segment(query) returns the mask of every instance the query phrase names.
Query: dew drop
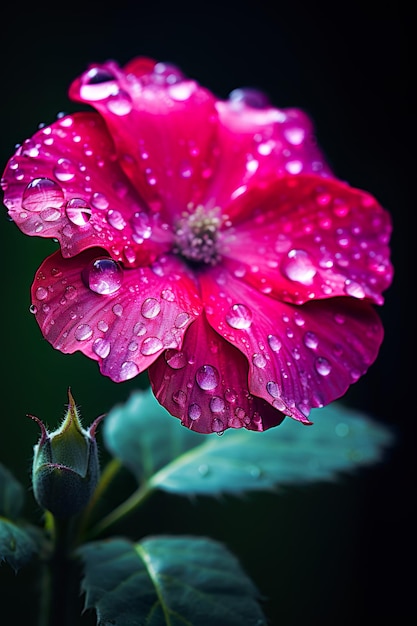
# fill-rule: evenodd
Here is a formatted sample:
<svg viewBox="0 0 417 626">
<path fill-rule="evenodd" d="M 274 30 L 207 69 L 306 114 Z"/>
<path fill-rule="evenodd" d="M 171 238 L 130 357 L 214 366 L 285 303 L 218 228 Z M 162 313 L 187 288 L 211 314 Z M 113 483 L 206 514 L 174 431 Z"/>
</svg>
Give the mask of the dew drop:
<svg viewBox="0 0 417 626">
<path fill-rule="evenodd" d="M 316 370 L 320 375 L 325 376 L 329 375 L 331 371 L 332 368 L 330 362 L 324 357 L 318 357 L 315 361 L 315 366 Z"/>
<path fill-rule="evenodd" d="M 92 213 L 91 209 L 86 201 L 80 198 L 71 198 L 66 204 L 65 211 L 69 221 L 78 226 L 85 226 L 90 221 Z"/>
<path fill-rule="evenodd" d="M 316 335 L 311 331 L 307 331 L 305 334 L 303 339 L 305 346 L 313 350 L 317 348 L 318 344 L 318 339 Z"/>
<path fill-rule="evenodd" d="M 118 116 L 125 116 L 131 112 L 133 107 L 131 99 L 128 93 L 121 90 L 115 95 L 110 95 L 106 103 L 108 110 L 112 113 Z"/>
<path fill-rule="evenodd" d="M 227 402 L 234 403 L 236 402 L 238 398 L 238 394 L 237 393 L 234 389 L 230 388 L 227 388 L 225 391 L 225 400 L 226 398 Z"/>
<path fill-rule="evenodd" d="M 175 327 L 179 329 L 184 327 L 190 319 L 190 315 L 186 312 L 182 312 L 177 315 L 175 322 Z"/>
<path fill-rule="evenodd" d="M 131 220 L 131 225 L 133 229 L 136 236 L 136 243 L 142 243 L 144 239 L 149 239 L 152 233 L 152 229 L 149 223 L 149 218 L 147 214 L 143 212 L 136 212 L 133 216 Z"/>
<path fill-rule="evenodd" d="M 38 287 L 36 290 L 35 294 L 37 299 L 39 300 L 43 300 L 47 298 L 48 292 L 44 287 Z"/>
<path fill-rule="evenodd" d="M 260 353 L 254 353 L 252 357 L 252 361 L 255 366 L 259 368 L 265 368 L 267 361 L 264 355 Z"/>
<path fill-rule="evenodd" d="M 224 410 L 225 406 L 225 402 L 224 401 L 221 397 L 217 396 L 213 396 L 210 401 L 210 410 L 214 413 L 220 413 Z"/>
<path fill-rule="evenodd" d="M 270 347 L 274 352 L 278 352 L 281 349 L 282 345 L 281 341 L 274 335 L 268 335 L 268 342 Z"/>
<path fill-rule="evenodd" d="M 40 216 L 44 221 L 49 222 L 57 221 L 61 216 L 61 211 L 56 208 L 49 207 L 46 209 L 41 211 Z"/>
<path fill-rule="evenodd" d="M 277 398 L 273 400 L 272 405 L 273 407 L 279 411 L 284 412 L 287 410 L 286 404 L 284 402 L 281 398 Z"/>
<path fill-rule="evenodd" d="M 87 340 L 91 338 L 93 334 L 93 330 L 91 328 L 88 324 L 80 324 L 76 329 L 74 334 L 75 338 L 79 341 L 83 341 Z"/>
<path fill-rule="evenodd" d="M 172 302 L 175 300 L 175 296 L 173 292 L 169 289 L 164 289 L 161 293 L 161 297 L 165 300 L 171 302 Z"/>
<path fill-rule="evenodd" d="M 57 179 L 61 182 L 68 182 L 74 179 L 77 170 L 74 164 L 69 160 L 64 158 L 60 158 L 57 162 L 56 166 L 54 168 L 54 174 Z"/>
<path fill-rule="evenodd" d="M 95 208 L 102 210 L 106 210 L 108 208 L 109 204 L 109 203 L 105 195 L 99 192 L 96 192 L 92 195 L 91 200 L 91 205 Z"/>
<path fill-rule="evenodd" d="M 158 300 L 154 298 L 148 298 L 142 303 L 141 310 L 142 316 L 148 319 L 153 319 L 158 316 L 161 310 L 160 304 Z"/>
<path fill-rule="evenodd" d="M 306 252 L 302 250 L 293 250 L 288 253 L 287 257 L 282 264 L 281 270 L 286 277 L 292 281 L 307 285 L 311 284 L 313 279 L 317 272 L 310 258 Z"/>
<path fill-rule="evenodd" d="M 145 339 L 142 343 L 140 351 L 145 356 L 153 355 L 163 348 L 163 344 L 161 340 L 156 337 L 152 336 Z"/>
<path fill-rule="evenodd" d="M 122 230 L 126 227 L 126 222 L 123 217 L 121 213 L 119 211 L 112 209 L 110 209 L 107 213 L 106 217 L 108 222 L 111 226 L 117 230 L 121 231 Z"/>
<path fill-rule="evenodd" d="M 120 371 L 120 379 L 123 380 L 127 380 L 132 378 L 138 375 L 139 374 L 139 370 L 137 364 L 132 361 L 126 361 L 122 363 Z"/>
<path fill-rule="evenodd" d="M 173 393 L 172 396 L 172 400 L 177 404 L 182 407 L 185 405 L 186 399 L 186 393 L 182 390 L 178 390 L 178 391 Z"/>
<path fill-rule="evenodd" d="M 196 403 L 193 403 L 189 405 L 188 412 L 188 417 L 192 420 L 198 420 L 202 413 L 201 407 Z"/>
<path fill-rule="evenodd" d="M 186 366 L 187 360 L 183 352 L 178 351 L 173 349 L 168 349 L 164 354 L 166 362 L 171 368 L 176 370 L 181 369 Z"/>
<path fill-rule="evenodd" d="M 224 425 L 223 421 L 218 418 L 214 418 L 212 421 L 211 426 L 213 432 L 218 433 L 222 433 L 224 430 Z"/>
<path fill-rule="evenodd" d="M 27 186 L 22 195 L 22 207 L 25 209 L 33 212 L 42 211 L 48 208 L 61 208 L 64 202 L 64 194 L 59 184 L 47 178 L 38 178 L 31 181 Z"/>
<path fill-rule="evenodd" d="M 113 314 L 114 313 L 117 317 L 121 317 L 123 313 L 123 307 L 121 304 L 117 303 L 112 307 Z"/>
<path fill-rule="evenodd" d="M 89 288 L 94 292 L 101 295 L 109 295 L 115 293 L 121 288 L 123 280 L 123 270 L 117 262 L 110 258 L 102 257 L 91 262 L 87 269 L 87 279 Z"/>
<path fill-rule="evenodd" d="M 273 381 L 269 381 L 266 385 L 266 389 L 267 391 L 272 397 L 277 398 L 280 396 L 278 384 L 277 383 Z"/>
<path fill-rule="evenodd" d="M 225 318 L 227 322 L 232 328 L 237 329 L 247 329 L 251 326 L 252 322 L 252 313 L 246 305 L 242 304 L 234 304 L 229 310 L 226 315 Z"/>
<path fill-rule="evenodd" d="M 364 290 L 362 286 L 358 283 L 352 280 L 347 279 L 345 282 L 344 289 L 345 293 L 350 296 L 360 299 L 363 299 L 366 295 Z"/>
<path fill-rule="evenodd" d="M 92 348 L 96 355 L 103 359 L 107 357 L 109 355 L 111 348 L 110 342 L 108 340 L 101 338 L 97 338 L 93 343 Z"/>
<path fill-rule="evenodd" d="M 141 322 L 137 322 L 134 327 L 133 329 L 133 333 L 137 336 L 143 336 L 146 332 L 146 326 Z"/>
<path fill-rule="evenodd" d="M 219 376 L 218 372 L 216 368 L 210 365 L 204 365 L 198 369 L 196 373 L 196 381 L 200 388 L 204 390 L 212 390 L 216 388 L 219 383 Z"/>
<path fill-rule="evenodd" d="M 29 306 L 29 312 L 32 314 L 36 314 L 38 310 L 37 306 L 33 304 Z"/>
</svg>

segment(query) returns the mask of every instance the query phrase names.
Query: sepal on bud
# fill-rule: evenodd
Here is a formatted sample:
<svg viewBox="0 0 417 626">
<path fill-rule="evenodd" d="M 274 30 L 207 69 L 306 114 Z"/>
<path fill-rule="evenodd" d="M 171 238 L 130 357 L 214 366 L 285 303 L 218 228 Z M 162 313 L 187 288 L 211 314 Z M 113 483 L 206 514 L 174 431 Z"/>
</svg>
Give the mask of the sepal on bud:
<svg viewBox="0 0 417 626">
<path fill-rule="evenodd" d="M 40 419 L 32 415 L 28 415 L 40 425 L 41 433 L 40 441 L 34 446 L 34 452 L 32 470 L 32 481 L 35 499 L 42 508 L 51 512 L 56 518 L 67 518 L 77 514 L 83 510 L 88 503 L 96 487 L 100 474 L 97 443 L 95 436 L 97 426 L 104 416 L 98 417 L 87 430 L 83 428 L 80 421 L 80 416 L 69 388 L 68 391 L 69 404 L 67 413 L 60 427 L 50 434 Z"/>
</svg>

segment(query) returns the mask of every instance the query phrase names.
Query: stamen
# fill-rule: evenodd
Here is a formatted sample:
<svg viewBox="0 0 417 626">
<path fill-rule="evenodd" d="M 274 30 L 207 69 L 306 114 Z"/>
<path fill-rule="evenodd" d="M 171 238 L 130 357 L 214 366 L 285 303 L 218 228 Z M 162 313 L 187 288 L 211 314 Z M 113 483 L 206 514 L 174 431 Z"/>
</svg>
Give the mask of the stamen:
<svg viewBox="0 0 417 626">
<path fill-rule="evenodd" d="M 174 252 L 195 263 L 214 265 L 219 261 L 220 257 L 218 248 L 219 230 L 222 223 L 222 218 L 219 207 L 207 211 L 201 204 L 194 209 L 184 212 L 178 221 L 175 228 L 175 239 Z"/>
</svg>

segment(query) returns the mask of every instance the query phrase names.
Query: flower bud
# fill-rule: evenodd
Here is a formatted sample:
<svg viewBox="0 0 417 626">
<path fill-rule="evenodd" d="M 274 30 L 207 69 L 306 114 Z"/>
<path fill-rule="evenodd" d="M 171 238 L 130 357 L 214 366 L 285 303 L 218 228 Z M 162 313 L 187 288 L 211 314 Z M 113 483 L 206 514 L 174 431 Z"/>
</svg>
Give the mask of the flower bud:
<svg viewBox="0 0 417 626">
<path fill-rule="evenodd" d="M 32 481 L 35 499 L 42 508 L 49 511 L 57 518 L 67 518 L 80 512 L 88 503 L 98 482 L 99 472 L 98 450 L 95 435 L 97 426 L 104 416 L 99 416 L 87 430 L 82 427 L 79 414 L 70 390 L 68 389 L 69 404 L 67 413 L 60 427 L 53 432 L 49 433 L 43 423 L 36 416 L 28 415 L 37 422 L 41 430 L 41 436 L 39 441 L 34 447 L 34 453 L 32 471 Z"/>
</svg>

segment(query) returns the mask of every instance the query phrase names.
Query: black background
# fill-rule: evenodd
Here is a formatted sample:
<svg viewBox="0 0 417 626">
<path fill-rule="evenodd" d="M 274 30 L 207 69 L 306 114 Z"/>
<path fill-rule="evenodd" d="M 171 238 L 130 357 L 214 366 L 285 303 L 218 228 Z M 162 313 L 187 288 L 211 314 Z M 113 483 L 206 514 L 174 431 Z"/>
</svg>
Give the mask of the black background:
<svg viewBox="0 0 417 626">
<path fill-rule="evenodd" d="M 392 256 L 396 275 L 380 313 L 387 333 L 378 360 L 345 397 L 349 405 L 369 413 L 394 430 L 397 443 L 382 463 L 333 484 L 292 490 L 278 497 L 270 494 L 251 495 L 243 500 L 184 502 L 158 494 L 152 499 L 137 532 L 188 532 L 209 535 L 228 544 L 266 597 L 265 610 L 271 625 L 344 625 L 372 620 L 376 623 L 409 624 L 417 617 L 415 602 L 415 478 L 417 389 L 415 380 L 416 242 L 414 185 L 416 181 L 416 144 L 412 16 L 404 3 L 378 3 L 248 2 L 196 3 L 118 2 L 110 6 L 68 3 L 35 8 L 29 11 L 13 6 L 2 20 L 0 39 L 1 61 L 0 169 L 4 168 L 16 145 L 34 133 L 40 123 L 52 123 L 60 111 L 71 112 L 80 107 L 67 98 L 68 85 L 91 63 L 113 58 L 122 65 L 135 56 L 144 55 L 174 63 L 222 98 L 241 85 L 262 88 L 277 107 L 295 106 L 304 109 L 314 120 L 317 138 L 336 174 L 354 186 L 370 191 L 390 212 L 393 219 Z M 53 427 L 62 416 L 69 384 L 86 423 L 124 399 L 146 378 L 117 385 L 99 376 L 97 365 L 79 354 L 64 357 L 44 341 L 29 308 L 29 290 L 35 270 L 52 249 L 50 241 L 24 237 L 5 215 L 0 230 L 2 257 L 1 286 L 1 360 L 0 459 L 28 486 L 32 446 L 39 434 L 24 414 L 33 412 Z M 0 610 L 7 612 L 7 624 L 36 624 L 34 607 L 36 587 L 26 602 L 21 596 L 23 587 L 32 577 L 31 567 L 15 576 L 6 564 L 0 567 Z M 28 493 L 27 513 L 37 524 L 41 517 Z"/>
</svg>

